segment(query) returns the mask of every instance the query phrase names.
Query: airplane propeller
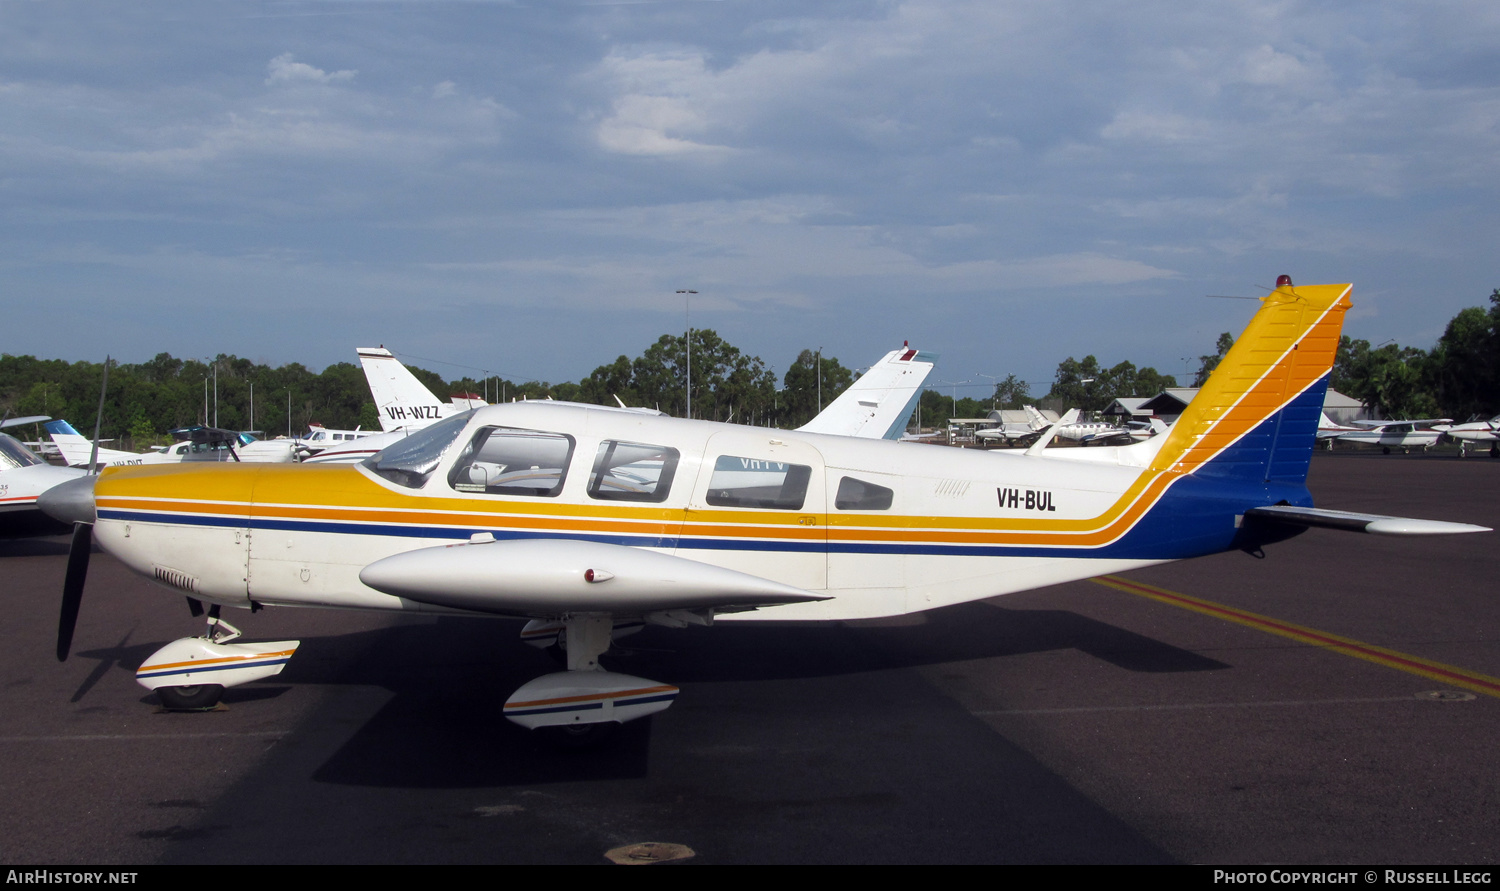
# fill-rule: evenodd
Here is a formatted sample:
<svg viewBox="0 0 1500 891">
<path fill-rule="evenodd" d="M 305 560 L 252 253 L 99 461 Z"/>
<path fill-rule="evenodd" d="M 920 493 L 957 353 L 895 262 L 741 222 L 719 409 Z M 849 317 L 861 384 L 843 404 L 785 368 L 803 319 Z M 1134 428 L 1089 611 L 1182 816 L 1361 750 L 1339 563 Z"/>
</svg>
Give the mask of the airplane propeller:
<svg viewBox="0 0 1500 891">
<path fill-rule="evenodd" d="M 68 557 L 59 622 L 56 653 L 58 661 L 66 661 L 69 654 L 82 596 L 92 545 L 92 523 L 75 523 Z"/>
<path fill-rule="evenodd" d="M 74 523 L 65 576 L 59 621 L 56 654 L 59 661 L 66 661 L 69 655 L 84 588 L 92 546 L 92 530 L 94 519 L 93 484 L 98 470 L 98 444 L 107 385 L 110 359 L 107 355 L 104 365 L 92 452 L 87 476 L 53 487 L 38 498 L 38 507 L 55 519 Z"/>
</svg>

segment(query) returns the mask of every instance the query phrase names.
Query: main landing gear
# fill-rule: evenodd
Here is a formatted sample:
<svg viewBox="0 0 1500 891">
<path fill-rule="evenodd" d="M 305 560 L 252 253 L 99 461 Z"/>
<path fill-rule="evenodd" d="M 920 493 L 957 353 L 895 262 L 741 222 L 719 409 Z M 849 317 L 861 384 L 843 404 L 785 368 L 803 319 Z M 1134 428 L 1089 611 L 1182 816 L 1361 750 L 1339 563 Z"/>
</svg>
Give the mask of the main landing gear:
<svg viewBox="0 0 1500 891">
<path fill-rule="evenodd" d="M 597 660 L 609 647 L 616 632 L 615 619 L 606 613 L 565 616 L 560 623 L 532 621 L 521 634 L 531 644 L 564 649 L 568 670 L 538 677 L 515 691 L 504 705 L 504 715 L 515 724 L 540 732 L 563 748 L 583 748 L 598 744 L 622 724 L 669 708 L 680 691 L 675 686 L 604 670 Z M 621 623 L 620 632 L 639 629 L 639 623 Z M 555 643 L 548 640 L 550 634 L 556 634 Z"/>
<path fill-rule="evenodd" d="M 206 633 L 200 637 L 179 639 L 156 651 L 136 672 L 137 682 L 156 693 L 165 708 L 172 710 L 209 710 L 217 705 L 225 688 L 276 675 L 281 671 L 299 646 L 300 641 L 229 644 L 241 635 L 241 631 L 219 618 L 219 605 L 209 608 Z"/>
</svg>

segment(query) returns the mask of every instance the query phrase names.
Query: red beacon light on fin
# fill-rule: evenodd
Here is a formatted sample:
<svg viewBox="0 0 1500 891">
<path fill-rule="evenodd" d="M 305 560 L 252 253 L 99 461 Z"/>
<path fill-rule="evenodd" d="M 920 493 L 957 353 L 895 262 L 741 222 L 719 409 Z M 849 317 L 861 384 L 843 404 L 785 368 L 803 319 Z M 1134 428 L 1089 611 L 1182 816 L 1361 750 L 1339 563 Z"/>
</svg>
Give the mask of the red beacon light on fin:
<svg viewBox="0 0 1500 891">
<path fill-rule="evenodd" d="M 1276 288 L 1287 287 L 1293 287 L 1291 276 L 1284 274 L 1278 276 L 1276 283 Z"/>
</svg>

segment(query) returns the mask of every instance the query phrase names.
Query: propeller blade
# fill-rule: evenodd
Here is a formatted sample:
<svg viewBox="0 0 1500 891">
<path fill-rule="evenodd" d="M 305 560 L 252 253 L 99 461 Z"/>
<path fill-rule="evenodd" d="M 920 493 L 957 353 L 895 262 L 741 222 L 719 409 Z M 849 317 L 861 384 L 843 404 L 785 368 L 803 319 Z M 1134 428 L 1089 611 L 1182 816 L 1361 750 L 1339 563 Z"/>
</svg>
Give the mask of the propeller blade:
<svg viewBox="0 0 1500 891">
<path fill-rule="evenodd" d="M 76 523 L 74 529 L 69 554 L 64 584 L 56 653 L 59 661 L 66 661 L 69 654 L 83 591 L 92 544 L 92 524 Z"/>
<path fill-rule="evenodd" d="M 105 363 L 104 363 L 99 404 L 96 416 L 96 422 L 88 472 L 91 475 L 97 472 L 99 440 L 102 424 L 102 417 L 107 390 L 108 371 L 110 363 L 110 358 L 107 354 Z"/>
</svg>

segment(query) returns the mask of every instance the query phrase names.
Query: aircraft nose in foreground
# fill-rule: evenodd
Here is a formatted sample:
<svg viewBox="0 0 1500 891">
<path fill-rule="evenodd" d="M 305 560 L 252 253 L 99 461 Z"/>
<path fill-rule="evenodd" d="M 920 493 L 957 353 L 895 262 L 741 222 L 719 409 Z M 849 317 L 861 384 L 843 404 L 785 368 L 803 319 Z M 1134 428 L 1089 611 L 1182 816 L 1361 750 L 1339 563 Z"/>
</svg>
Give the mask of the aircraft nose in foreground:
<svg viewBox="0 0 1500 891">
<path fill-rule="evenodd" d="M 37 498 L 37 505 L 46 514 L 57 521 L 69 524 L 83 523 L 94 524 L 96 516 L 95 511 L 94 486 L 97 476 L 87 476 L 71 480 L 52 487 Z"/>
</svg>

